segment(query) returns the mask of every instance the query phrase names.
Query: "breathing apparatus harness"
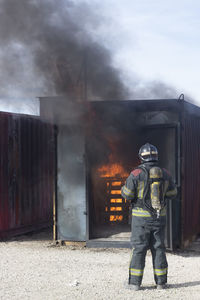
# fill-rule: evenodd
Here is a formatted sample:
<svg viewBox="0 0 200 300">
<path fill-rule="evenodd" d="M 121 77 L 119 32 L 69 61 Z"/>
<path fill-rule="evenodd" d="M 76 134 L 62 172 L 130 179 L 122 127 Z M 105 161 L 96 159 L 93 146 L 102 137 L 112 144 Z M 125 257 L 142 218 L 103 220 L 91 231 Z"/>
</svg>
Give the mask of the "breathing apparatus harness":
<svg viewBox="0 0 200 300">
<path fill-rule="evenodd" d="M 143 165 L 139 165 L 141 166 L 137 167 L 144 171 L 145 174 L 144 189 L 142 202 L 144 207 L 150 212 L 153 217 L 155 216 L 158 218 L 160 217 L 160 213 L 161 209 L 165 207 L 166 203 L 165 198 L 163 193 L 164 187 L 164 181 L 163 176 L 162 176 L 155 175 L 155 177 L 151 178 L 150 173 L 151 169 L 155 168 L 162 173 L 162 172 L 161 168 L 157 167 L 153 167 L 149 170 Z M 147 194 L 150 194 L 150 201 L 148 204 L 147 198 Z"/>
</svg>

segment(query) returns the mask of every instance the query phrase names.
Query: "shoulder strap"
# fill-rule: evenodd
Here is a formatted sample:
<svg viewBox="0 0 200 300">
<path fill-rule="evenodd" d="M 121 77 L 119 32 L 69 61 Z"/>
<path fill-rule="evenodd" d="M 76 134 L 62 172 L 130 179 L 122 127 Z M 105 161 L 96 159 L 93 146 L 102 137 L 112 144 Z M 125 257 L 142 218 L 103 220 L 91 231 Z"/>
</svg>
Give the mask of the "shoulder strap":
<svg viewBox="0 0 200 300">
<path fill-rule="evenodd" d="M 146 198 L 147 194 L 149 190 L 150 179 L 149 176 L 149 171 L 144 165 L 140 165 L 138 168 L 142 169 L 144 171 L 145 175 L 145 179 L 144 190 L 142 202 L 143 202 L 144 207 L 148 208 L 147 209 L 152 215 L 156 215 L 156 211 L 154 210 L 152 206 L 147 203 Z"/>
</svg>

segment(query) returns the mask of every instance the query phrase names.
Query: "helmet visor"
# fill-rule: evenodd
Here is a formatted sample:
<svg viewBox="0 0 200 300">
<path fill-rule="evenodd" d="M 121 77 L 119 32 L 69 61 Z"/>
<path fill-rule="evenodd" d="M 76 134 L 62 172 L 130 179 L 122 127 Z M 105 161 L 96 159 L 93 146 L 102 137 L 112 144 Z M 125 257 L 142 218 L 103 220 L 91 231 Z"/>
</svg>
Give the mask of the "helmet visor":
<svg viewBox="0 0 200 300">
<path fill-rule="evenodd" d="M 157 161 L 158 159 L 158 153 L 155 151 L 151 151 L 153 152 L 144 152 L 140 154 L 141 159 L 144 161 Z"/>
</svg>

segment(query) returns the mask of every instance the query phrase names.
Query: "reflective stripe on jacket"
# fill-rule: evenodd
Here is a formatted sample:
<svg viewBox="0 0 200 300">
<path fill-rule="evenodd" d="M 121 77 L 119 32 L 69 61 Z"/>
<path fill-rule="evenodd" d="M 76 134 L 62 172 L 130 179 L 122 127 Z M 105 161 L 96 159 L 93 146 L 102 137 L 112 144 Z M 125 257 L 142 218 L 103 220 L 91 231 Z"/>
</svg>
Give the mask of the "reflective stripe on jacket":
<svg viewBox="0 0 200 300">
<path fill-rule="evenodd" d="M 146 210 L 142 208 L 136 208 L 138 207 L 132 209 L 132 216 L 141 217 L 152 217 L 152 216 L 149 211 Z M 161 216 L 166 216 L 166 207 L 165 207 L 161 210 L 160 215 Z"/>
<path fill-rule="evenodd" d="M 140 168 L 138 168 L 131 172 L 131 173 L 127 179 L 125 184 L 122 188 L 121 191 L 122 197 L 128 200 L 132 200 L 130 201 L 137 206 L 137 203 L 138 199 L 142 200 L 143 199 L 145 183 L 145 175 L 144 171 Z M 176 186 L 173 181 L 171 176 L 166 169 L 162 169 L 163 178 L 164 182 L 164 188 L 163 193 L 164 191 L 164 197 L 173 199 L 177 194 L 177 190 Z M 152 162 L 153 163 L 146 163 L 145 166 L 148 169 L 152 168 L 153 166 L 157 166 L 157 164 Z"/>
</svg>

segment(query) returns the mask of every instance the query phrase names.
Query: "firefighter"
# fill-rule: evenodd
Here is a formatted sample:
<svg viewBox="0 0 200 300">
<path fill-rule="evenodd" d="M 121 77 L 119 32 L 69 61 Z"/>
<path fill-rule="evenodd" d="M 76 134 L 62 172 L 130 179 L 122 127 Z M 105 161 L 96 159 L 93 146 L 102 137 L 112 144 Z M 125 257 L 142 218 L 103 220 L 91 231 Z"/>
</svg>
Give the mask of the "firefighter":
<svg viewBox="0 0 200 300">
<path fill-rule="evenodd" d="M 158 166 L 158 152 L 156 147 L 148 143 L 147 143 L 139 149 L 139 157 L 142 163 L 137 168 L 133 170 L 127 179 L 125 184 L 122 188 L 121 193 L 124 198 L 131 201 L 132 207 L 132 224 L 131 241 L 132 251 L 129 269 L 129 287 L 134 290 L 139 290 L 142 280 L 145 263 L 145 258 L 147 250 L 150 249 L 152 256 L 155 282 L 157 286 L 157 289 L 164 289 L 167 282 L 167 276 L 168 266 L 165 252 L 164 237 L 166 221 L 166 200 L 175 198 L 177 194 L 177 190 L 171 176 L 167 170 Z"/>
</svg>

